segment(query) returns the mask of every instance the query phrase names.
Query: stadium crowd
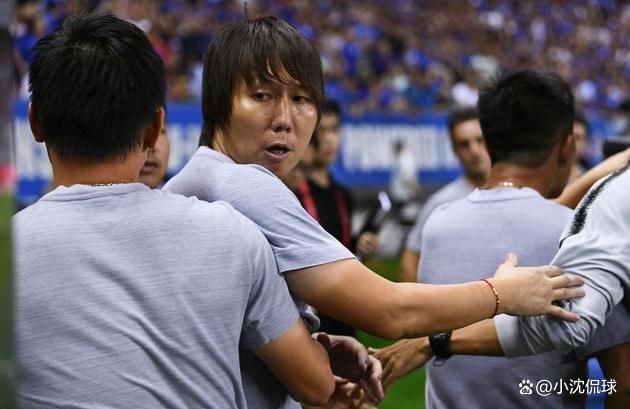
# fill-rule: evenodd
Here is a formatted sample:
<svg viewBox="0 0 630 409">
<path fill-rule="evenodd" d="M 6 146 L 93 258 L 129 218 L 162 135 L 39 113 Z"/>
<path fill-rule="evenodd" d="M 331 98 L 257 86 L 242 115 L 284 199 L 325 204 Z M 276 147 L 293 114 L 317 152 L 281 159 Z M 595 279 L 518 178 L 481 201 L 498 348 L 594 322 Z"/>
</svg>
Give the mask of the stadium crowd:
<svg viewBox="0 0 630 409">
<path fill-rule="evenodd" d="M 259 0 L 247 2 L 249 15 L 271 14 L 288 21 L 314 42 L 322 57 L 327 95 L 341 102 L 345 112 L 353 116 L 366 114 L 393 115 L 415 115 L 429 111 L 446 109 L 455 104 L 473 105 L 477 98 L 479 81 L 489 72 L 499 68 L 545 67 L 559 73 L 572 86 L 579 107 L 588 113 L 608 117 L 628 97 L 630 66 L 630 4 L 611 0 L 541 1 L 518 2 L 513 0 L 425 1 L 398 0 L 387 4 L 345 0 L 303 1 L 280 1 Z M 207 45 L 223 24 L 243 19 L 243 2 L 213 0 L 18 0 L 14 28 L 18 77 L 23 85 L 34 42 L 58 26 L 69 15 L 87 11 L 106 11 L 133 22 L 148 34 L 155 48 L 166 64 L 169 101 L 198 102 L 201 95 L 202 57 Z M 21 93 L 26 96 L 26 87 L 22 86 Z"/>
</svg>

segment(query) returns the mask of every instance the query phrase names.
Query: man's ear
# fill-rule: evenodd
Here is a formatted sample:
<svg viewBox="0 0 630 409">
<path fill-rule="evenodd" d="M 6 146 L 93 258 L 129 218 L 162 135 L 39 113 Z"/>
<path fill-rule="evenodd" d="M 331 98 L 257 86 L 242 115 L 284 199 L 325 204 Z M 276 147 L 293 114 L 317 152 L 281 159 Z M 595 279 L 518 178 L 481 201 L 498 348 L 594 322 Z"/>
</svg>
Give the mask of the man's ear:
<svg viewBox="0 0 630 409">
<path fill-rule="evenodd" d="M 562 143 L 559 152 L 559 156 L 558 158 L 561 163 L 565 163 L 567 162 L 573 163 L 575 159 L 576 152 L 575 139 L 574 135 L 571 133 L 565 139 Z"/>
<path fill-rule="evenodd" d="M 163 107 L 160 107 L 156 112 L 152 120 L 148 123 L 143 131 L 142 148 L 143 151 L 154 148 L 154 147 L 157 142 L 160 132 L 164 124 L 164 118 L 165 112 Z"/>
<path fill-rule="evenodd" d="M 34 111 L 31 103 L 29 103 L 28 108 L 28 117 L 31 130 L 33 135 L 36 142 L 41 143 L 46 142 L 46 138 L 43 131 L 40 123 L 35 112 Z"/>
</svg>

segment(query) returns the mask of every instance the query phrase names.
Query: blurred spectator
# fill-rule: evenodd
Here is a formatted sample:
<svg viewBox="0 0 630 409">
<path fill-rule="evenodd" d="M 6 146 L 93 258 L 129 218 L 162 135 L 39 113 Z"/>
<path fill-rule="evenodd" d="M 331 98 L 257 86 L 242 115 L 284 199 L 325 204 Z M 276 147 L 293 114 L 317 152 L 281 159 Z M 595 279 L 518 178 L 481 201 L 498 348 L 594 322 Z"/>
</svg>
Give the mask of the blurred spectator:
<svg viewBox="0 0 630 409">
<path fill-rule="evenodd" d="M 580 108 L 588 114 L 611 115 L 621 102 L 630 97 L 630 3 L 623 1 L 599 0 L 577 0 L 570 2 L 535 0 L 524 2 L 512 0 L 428 0 L 424 1 L 396 0 L 393 4 L 355 0 L 323 0 L 319 2 L 258 0 L 248 3 L 249 15 L 273 14 L 286 19 L 312 40 L 321 53 L 328 95 L 338 100 L 349 114 L 410 115 L 451 108 L 455 105 L 475 105 L 478 78 L 497 69 L 545 67 L 558 73 L 573 86 Z M 171 99 L 179 101 L 199 99 L 200 60 L 209 42 L 223 23 L 244 18 L 243 2 L 239 0 L 18 0 L 14 34 L 16 38 L 16 58 L 22 76 L 30 59 L 30 49 L 37 38 L 58 26 L 67 15 L 93 10 L 111 12 L 136 24 L 146 32 L 167 66 L 168 84 L 177 89 L 169 93 Z"/>
<path fill-rule="evenodd" d="M 166 125 L 161 128 L 156 144 L 149 151 L 148 157 L 143 166 L 140 172 L 140 176 L 139 181 L 152 188 L 159 188 L 167 181 L 168 163 L 169 163 L 170 147 Z"/>
<path fill-rule="evenodd" d="M 341 137 L 341 124 L 342 114 L 340 106 L 336 101 L 328 99 L 323 104 L 320 122 L 311 141 L 311 148 L 312 156 L 307 176 L 298 186 L 294 192 L 307 212 L 329 233 L 345 246 L 356 254 L 362 257 L 372 257 L 378 245 L 378 238 L 373 232 L 365 231 L 356 237 L 352 237 L 352 216 L 354 208 L 354 202 L 349 190 L 338 183 L 330 172 L 329 167 L 336 161 Z M 318 314 L 321 322 L 320 331 L 331 334 L 352 336 L 356 335 L 354 329 L 349 325 L 322 314 Z"/>
<path fill-rule="evenodd" d="M 390 196 L 393 203 L 393 214 L 398 217 L 401 222 L 405 222 L 403 215 L 403 210 L 405 205 L 419 194 L 421 190 L 417 175 L 418 166 L 412 154 L 407 150 L 403 141 L 399 140 L 394 143 L 393 149 L 395 158 L 393 162 L 389 187 Z"/>
<path fill-rule="evenodd" d="M 591 167 L 587 159 L 588 155 L 590 135 L 590 124 L 583 114 L 579 113 L 575 113 L 575 118 L 573 126 L 573 134 L 575 141 L 576 152 L 574 165 L 571 171 L 569 182 L 575 180 Z"/>
</svg>

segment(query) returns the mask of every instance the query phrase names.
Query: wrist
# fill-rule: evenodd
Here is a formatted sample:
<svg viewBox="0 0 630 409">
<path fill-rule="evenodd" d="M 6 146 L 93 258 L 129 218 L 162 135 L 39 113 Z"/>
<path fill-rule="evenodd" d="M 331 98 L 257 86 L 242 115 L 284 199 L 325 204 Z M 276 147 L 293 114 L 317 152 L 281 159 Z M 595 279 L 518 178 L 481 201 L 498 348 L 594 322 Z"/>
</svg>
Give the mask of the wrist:
<svg viewBox="0 0 630 409">
<path fill-rule="evenodd" d="M 450 345 L 451 331 L 442 332 L 430 335 L 428 339 L 432 353 L 436 358 L 435 362 L 438 366 L 453 355 L 451 351 Z"/>
<path fill-rule="evenodd" d="M 479 282 L 484 288 L 483 288 L 489 300 L 491 300 L 491 311 L 494 311 L 489 318 L 490 318 L 503 313 L 509 313 L 510 309 L 509 302 L 510 302 L 509 291 L 511 284 L 510 279 L 506 276 L 496 277 L 489 278 Z"/>
<path fill-rule="evenodd" d="M 425 356 L 429 358 L 434 356 L 434 354 L 429 341 L 429 337 L 423 337 L 419 339 L 419 341 L 418 350 L 420 354 Z"/>
</svg>

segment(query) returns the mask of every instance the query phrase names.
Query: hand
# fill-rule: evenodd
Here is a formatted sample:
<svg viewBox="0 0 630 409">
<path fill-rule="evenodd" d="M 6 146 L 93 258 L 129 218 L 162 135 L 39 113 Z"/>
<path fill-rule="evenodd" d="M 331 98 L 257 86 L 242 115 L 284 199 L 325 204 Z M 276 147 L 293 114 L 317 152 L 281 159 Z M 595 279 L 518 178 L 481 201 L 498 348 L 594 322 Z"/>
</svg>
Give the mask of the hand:
<svg viewBox="0 0 630 409">
<path fill-rule="evenodd" d="M 384 395 L 382 386 L 380 380 L 382 373 L 382 368 L 380 362 L 375 358 L 369 355 L 366 349 L 362 344 L 352 337 L 344 336 L 331 335 L 323 333 L 317 333 L 316 338 L 326 349 L 329 355 L 331 368 L 334 375 L 357 384 L 364 390 L 366 395 L 371 401 L 378 402 L 383 399 Z"/>
<path fill-rule="evenodd" d="M 356 244 L 357 250 L 360 254 L 366 257 L 369 257 L 373 255 L 378 247 L 379 243 L 377 235 L 371 232 L 363 232 L 359 237 Z"/>
<path fill-rule="evenodd" d="M 369 348 L 368 352 L 375 357 L 379 359 L 383 368 L 382 383 L 384 390 L 387 391 L 394 382 L 417 368 L 423 367 L 426 363 L 433 355 L 427 337 L 401 340 L 387 347 L 380 349 L 375 349 Z"/>
<path fill-rule="evenodd" d="M 517 267 L 517 257 L 513 254 L 509 254 L 503 264 L 498 267 L 494 277 L 490 280 L 497 290 L 500 298 L 499 313 L 524 316 L 545 314 L 557 317 L 567 321 L 577 321 L 580 317 L 572 312 L 567 311 L 556 305 L 550 304 L 554 301 L 585 296 L 584 290 L 580 287 L 583 283 L 583 278 L 564 274 L 557 266 L 525 267 Z"/>
</svg>

